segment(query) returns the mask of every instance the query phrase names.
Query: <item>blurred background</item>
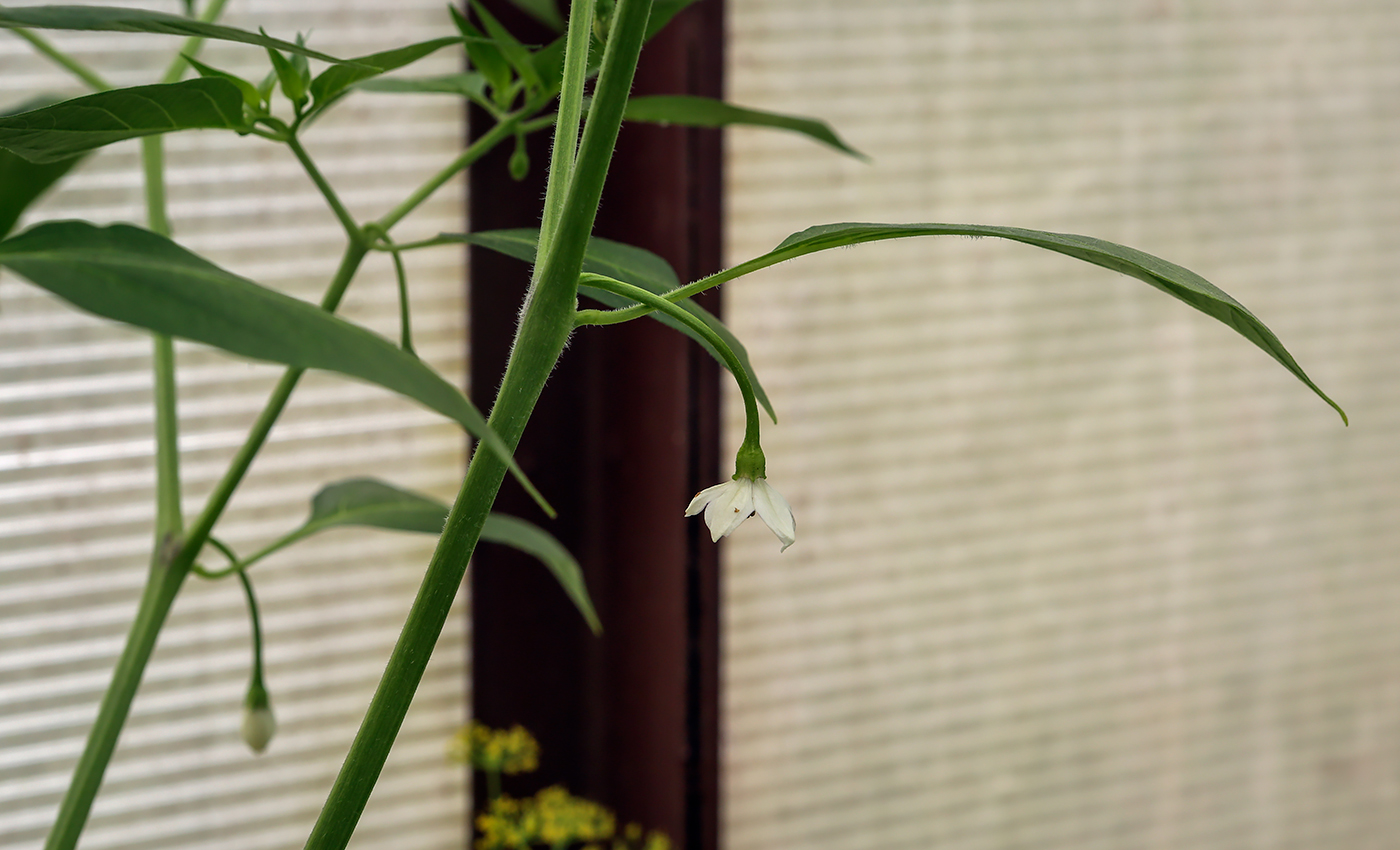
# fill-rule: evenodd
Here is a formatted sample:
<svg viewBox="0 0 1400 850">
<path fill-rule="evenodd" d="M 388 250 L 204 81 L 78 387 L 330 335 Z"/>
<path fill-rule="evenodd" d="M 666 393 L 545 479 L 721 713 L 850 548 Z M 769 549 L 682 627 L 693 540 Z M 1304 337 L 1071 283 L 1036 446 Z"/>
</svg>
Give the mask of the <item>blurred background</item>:
<svg viewBox="0 0 1400 850">
<path fill-rule="evenodd" d="M 1400 205 L 1400 8 L 1391 2 L 914 0 L 736 0 L 730 4 L 728 97 L 737 103 L 823 117 L 875 162 L 870 167 L 786 135 L 733 130 L 728 137 L 727 251 L 730 263 L 756 255 L 810 224 L 843 221 L 980 222 L 1088 234 L 1132 245 L 1191 268 L 1247 304 L 1351 416 L 1351 427 L 1268 357 L 1228 329 L 1137 281 L 1012 243 L 951 238 L 883 242 L 799 259 L 729 286 L 726 319 L 748 346 L 781 420 L 763 432 L 770 480 L 794 504 L 799 542 L 782 555 L 765 527 L 748 522 L 724 549 L 723 824 L 728 848 L 1392 848 L 1400 831 L 1400 549 L 1398 424 Z M 727 403 L 730 450 L 741 436 L 741 408 L 734 393 Z"/>
</svg>

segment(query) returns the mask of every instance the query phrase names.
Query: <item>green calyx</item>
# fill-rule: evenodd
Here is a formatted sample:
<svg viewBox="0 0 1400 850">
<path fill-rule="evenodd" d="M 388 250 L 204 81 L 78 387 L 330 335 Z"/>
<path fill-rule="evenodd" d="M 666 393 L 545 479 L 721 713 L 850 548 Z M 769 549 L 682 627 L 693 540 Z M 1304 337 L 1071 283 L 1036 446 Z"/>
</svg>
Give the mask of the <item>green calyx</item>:
<svg viewBox="0 0 1400 850">
<path fill-rule="evenodd" d="M 741 445 L 736 453 L 735 468 L 735 478 L 745 478 L 756 480 L 766 478 L 766 458 L 756 440 L 746 440 Z"/>
</svg>

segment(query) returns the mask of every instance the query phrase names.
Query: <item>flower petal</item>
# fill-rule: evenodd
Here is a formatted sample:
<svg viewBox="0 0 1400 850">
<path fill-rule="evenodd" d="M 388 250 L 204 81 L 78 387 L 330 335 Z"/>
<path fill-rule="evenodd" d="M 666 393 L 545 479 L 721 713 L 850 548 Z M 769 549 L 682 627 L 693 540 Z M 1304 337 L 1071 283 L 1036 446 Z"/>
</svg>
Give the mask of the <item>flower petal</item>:
<svg viewBox="0 0 1400 850">
<path fill-rule="evenodd" d="M 713 497 L 705 509 L 705 520 L 711 531 L 713 543 L 730 534 L 754 512 L 753 501 L 753 479 L 739 478 L 725 483 L 722 490 Z"/>
<path fill-rule="evenodd" d="M 784 551 L 795 542 L 795 521 L 790 505 L 783 496 L 764 479 L 760 479 L 754 482 L 753 493 L 753 503 L 759 516 L 779 539 L 782 544 L 780 551 Z"/>
<path fill-rule="evenodd" d="M 699 513 L 705 508 L 706 504 L 714 498 L 728 486 L 729 482 L 725 482 L 705 489 L 696 494 L 686 509 L 684 516 L 688 517 L 693 516 Z"/>
</svg>

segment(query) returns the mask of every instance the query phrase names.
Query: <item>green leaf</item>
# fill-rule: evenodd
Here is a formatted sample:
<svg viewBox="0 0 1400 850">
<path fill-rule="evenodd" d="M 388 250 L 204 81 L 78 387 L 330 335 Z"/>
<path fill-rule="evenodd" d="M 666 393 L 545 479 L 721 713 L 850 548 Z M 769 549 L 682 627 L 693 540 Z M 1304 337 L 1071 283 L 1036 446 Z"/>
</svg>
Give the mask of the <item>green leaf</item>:
<svg viewBox="0 0 1400 850">
<path fill-rule="evenodd" d="M 564 30 L 564 20 L 554 0 L 511 0 L 512 4 L 519 8 L 557 32 Z"/>
<path fill-rule="evenodd" d="M 440 535 L 449 512 L 448 506 L 434 499 L 368 477 L 334 483 L 323 488 L 313 498 L 311 515 L 304 525 L 254 557 L 259 558 L 314 533 L 337 526 L 361 526 Z M 549 569 L 595 633 L 601 632 L 601 625 L 588 593 L 579 563 L 556 538 L 534 524 L 504 514 L 492 513 L 485 519 L 481 540 L 507 545 L 536 557 Z"/>
<path fill-rule="evenodd" d="M 268 48 L 267 53 L 280 84 L 283 94 L 295 105 L 299 107 L 307 101 L 306 82 L 294 64 L 278 51 Z"/>
<path fill-rule="evenodd" d="M 1261 348 L 1330 405 L 1347 421 L 1346 413 L 1310 380 L 1275 335 L 1243 305 L 1196 273 L 1145 252 L 1092 237 L 1010 227 L 961 224 L 897 224 L 843 223 L 812 227 L 788 237 L 775 250 L 705 280 L 707 287 L 798 256 L 832 248 L 904 237 L 937 235 L 988 236 L 1019 242 L 1070 256 L 1138 279 L 1224 323 Z"/>
<path fill-rule="evenodd" d="M 453 419 L 506 460 L 515 476 L 538 501 L 543 501 L 513 458 L 510 450 L 463 393 L 413 355 L 368 330 L 337 317 L 313 305 L 256 284 L 217 267 L 160 235 L 129 225 L 102 227 L 72 221 L 44 223 L 0 243 L 0 263 L 76 306 L 97 315 L 159 333 L 205 343 L 242 356 L 298 367 L 328 370 L 367 381 L 397 392 Z"/>
<path fill-rule="evenodd" d="M 339 63 L 344 61 L 293 43 L 223 25 L 203 22 L 190 18 L 153 11 L 99 6 L 56 5 L 20 8 L 0 6 L 0 28 L 24 28 L 93 31 L 136 32 L 203 38 L 241 43 L 283 50 L 332 63 Z"/>
<path fill-rule="evenodd" d="M 655 0 L 648 20 L 645 39 L 650 40 L 654 35 L 668 24 L 675 16 L 699 0 Z M 712 2 L 719 2 L 719 0 L 712 0 Z"/>
<path fill-rule="evenodd" d="M 83 159 L 81 155 L 46 163 L 33 163 L 5 149 L 0 149 L 0 239 L 10 232 L 26 209 L 36 201 Z M 46 97 L 27 102 L 8 114 L 33 110 L 51 104 L 55 99 Z"/>
<path fill-rule="evenodd" d="M 297 71 L 304 90 L 308 88 L 312 79 L 310 68 L 306 56 L 301 53 L 293 53 L 288 56 L 293 68 Z M 304 48 L 306 41 L 305 33 L 297 32 L 295 42 L 298 47 Z"/>
<path fill-rule="evenodd" d="M 666 95 L 634 97 L 630 99 L 624 116 L 627 120 L 669 125 L 697 127 L 722 127 L 732 125 L 769 127 L 788 130 L 804 135 L 861 160 L 870 161 L 866 155 L 852 148 L 839 138 L 829 125 L 819 120 L 739 107 L 714 99 L 696 96 Z"/>
<path fill-rule="evenodd" d="M 673 269 L 662 257 L 643 249 L 610 240 L 590 237 L 581 271 L 611 277 L 658 294 L 665 294 L 679 287 L 679 281 Z M 487 231 L 469 234 L 445 234 L 439 237 L 481 246 L 530 263 L 534 262 L 539 230 L 532 228 Z M 678 306 L 700 319 L 726 342 L 742 364 L 754 388 L 757 399 L 773 421 L 777 419 L 771 403 L 755 373 L 745 347 L 717 317 L 687 298 L 677 302 Z M 690 337 L 727 369 L 728 365 L 706 340 L 674 317 L 658 312 L 651 312 L 650 317 Z M 590 286 L 581 286 L 580 291 L 610 307 L 628 307 L 637 304 L 631 299 Z"/>
<path fill-rule="evenodd" d="M 117 141 L 187 129 L 243 129 L 243 95 L 234 83 L 220 78 L 200 78 L 181 82 L 110 90 L 62 102 L 28 112 L 0 118 L 0 146 L 36 163 L 56 162 Z"/>
<path fill-rule="evenodd" d="M 510 97 L 511 82 L 513 77 L 510 66 L 494 42 L 483 33 L 453 6 L 449 6 L 449 11 L 457 27 L 465 39 L 465 48 L 472 66 L 486 77 L 495 99 L 500 102 Z"/>
<path fill-rule="evenodd" d="M 472 7 L 481 19 L 487 32 L 498 48 L 501 54 L 511 65 L 531 90 L 539 90 L 543 88 L 543 82 L 535 67 L 529 50 L 520 42 L 477 0 L 471 0 Z"/>
<path fill-rule="evenodd" d="M 253 109 L 258 109 L 262 107 L 263 98 L 257 88 L 251 82 L 230 73 L 216 69 L 186 54 L 182 54 L 185 61 L 191 65 L 201 77 L 224 79 L 238 87 L 243 96 L 245 105 Z"/>
<path fill-rule="evenodd" d="M 335 65 L 324 71 L 311 82 L 310 91 L 318 107 L 328 103 L 354 84 L 386 72 L 405 66 L 449 45 L 461 44 L 464 39 L 456 37 L 445 37 L 352 59 L 353 65 Z"/>
<path fill-rule="evenodd" d="M 486 95 L 487 80 L 483 74 L 471 71 L 430 77 L 410 78 L 387 77 L 370 79 L 359 84 L 355 87 L 367 91 L 389 93 L 438 93 L 462 96 L 474 100 L 484 99 Z"/>
<path fill-rule="evenodd" d="M 537 558 L 549 569 L 596 635 L 602 632 L 602 626 L 589 596 L 580 566 L 570 552 L 555 538 L 537 526 L 515 517 L 492 512 L 487 518 L 481 534 L 481 540 L 510 546 Z"/>
<path fill-rule="evenodd" d="M 326 485 L 313 497 L 311 514 L 297 534 L 302 536 L 336 526 L 363 526 L 394 530 L 438 534 L 442 533 L 449 510 L 448 506 L 434 499 L 395 487 L 375 479 L 359 478 Z"/>
</svg>

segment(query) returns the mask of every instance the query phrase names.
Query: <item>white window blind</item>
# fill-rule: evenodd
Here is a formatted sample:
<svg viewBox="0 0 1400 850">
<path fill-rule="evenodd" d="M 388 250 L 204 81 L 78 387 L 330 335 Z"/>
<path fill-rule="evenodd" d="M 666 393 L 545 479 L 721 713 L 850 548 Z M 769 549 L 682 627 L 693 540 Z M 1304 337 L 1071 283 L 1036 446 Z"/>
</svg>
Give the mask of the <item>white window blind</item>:
<svg viewBox="0 0 1400 850">
<path fill-rule="evenodd" d="M 1136 246 L 1197 270 L 1251 307 L 1352 416 L 1351 428 L 1269 358 L 1223 326 L 1135 281 L 1055 255 L 989 239 L 881 243 L 797 260 L 726 286 L 726 318 L 747 346 L 782 421 L 764 431 L 769 479 L 795 506 L 799 541 L 783 555 L 762 525 L 748 523 L 725 551 L 724 825 L 727 848 L 1081 850 L 1390 847 L 1400 832 L 1400 568 L 1400 452 L 1397 448 L 1400 294 L 1392 275 L 1400 256 L 1400 111 L 1396 111 L 1400 6 L 1386 0 L 1044 3 L 1033 0 L 732 0 L 729 97 L 741 104 L 827 118 L 875 163 L 869 167 L 792 136 L 748 130 L 729 134 L 729 262 L 758 255 L 801 227 L 835 221 L 984 222 L 1090 234 Z M 730 446 L 738 445 L 742 407 L 728 403 Z"/>
<path fill-rule="evenodd" d="M 146 335 L 78 313 L 11 274 L 0 275 L 0 848 L 40 847 L 136 607 L 150 545 L 153 495 L 150 343 Z M 263 606 L 268 682 L 280 729 L 267 754 L 255 758 L 239 740 L 239 720 L 250 660 L 248 620 L 237 582 L 190 579 L 157 648 L 81 845 L 87 848 L 300 848 L 359 722 L 413 596 L 434 541 L 384 532 L 334 531 L 300 544 L 251 571 Z M 379 389 L 325 375 L 308 374 L 216 533 L 245 555 L 299 524 L 322 483 L 370 475 L 450 500 L 461 470 L 464 441 L 459 428 Z M 271 143 L 224 133 L 188 133 L 167 137 L 172 218 L 177 240 L 239 274 L 309 300 L 317 301 L 335 269 L 344 236 L 291 155 Z M 444 760 L 444 741 L 466 717 L 465 620 L 460 614 L 448 625 L 353 847 L 461 848 L 466 841 L 465 775 Z M 454 99 L 354 95 L 310 131 L 305 142 L 354 214 L 380 216 L 461 149 L 464 122 Z M 193 514 L 239 444 L 281 370 L 183 344 L 179 346 L 185 510 Z M 311 45 L 334 55 L 355 56 L 451 33 L 446 8 L 435 0 L 394 2 L 232 0 L 224 22 L 286 38 L 308 31 Z M 448 249 L 408 256 L 417 352 L 456 382 L 464 380 L 464 268 L 460 252 Z M 89 161 L 28 220 L 58 217 L 143 221 L 137 143 L 114 145 Z M 152 82 L 181 42 L 175 38 L 58 32 L 51 37 L 119 85 Z M 16 104 L 39 92 L 80 93 L 70 79 L 12 35 L 0 32 L 0 104 Z M 397 307 L 392 268 L 384 256 L 369 258 L 339 312 L 396 339 Z M 404 224 L 402 239 L 462 229 L 463 188 L 454 182 Z M 268 61 L 258 48 L 211 43 L 205 61 L 260 80 Z M 414 67 L 423 74 L 458 71 L 461 54 L 447 49 Z M 147 4 L 174 12 L 179 3 Z"/>
</svg>

